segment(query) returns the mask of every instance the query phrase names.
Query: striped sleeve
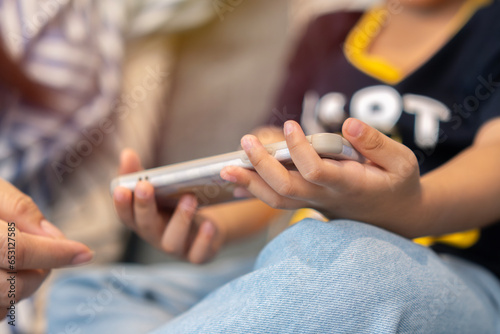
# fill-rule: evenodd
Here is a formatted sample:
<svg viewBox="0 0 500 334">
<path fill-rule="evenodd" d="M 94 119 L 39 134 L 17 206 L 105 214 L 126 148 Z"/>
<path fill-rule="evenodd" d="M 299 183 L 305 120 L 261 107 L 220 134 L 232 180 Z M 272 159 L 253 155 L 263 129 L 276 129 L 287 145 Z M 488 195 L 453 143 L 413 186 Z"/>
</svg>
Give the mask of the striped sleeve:
<svg viewBox="0 0 500 334">
<path fill-rule="evenodd" d="M 46 183 L 46 193 L 51 191 L 49 184 L 62 181 L 50 166 L 57 162 L 81 140 L 85 131 L 111 116 L 120 93 L 124 40 L 128 37 L 138 37 L 155 32 L 171 32 L 201 24 L 214 15 L 209 0 L 24 0 L 0 0 L 0 35 L 9 54 L 25 70 L 29 77 L 43 85 L 54 98 L 57 106 L 55 111 L 42 110 L 14 96 L 9 96 L 0 104 L 0 176 L 29 193 L 45 193 L 38 189 L 32 190 L 33 185 Z M 39 182 L 51 179 L 55 181 Z"/>
</svg>

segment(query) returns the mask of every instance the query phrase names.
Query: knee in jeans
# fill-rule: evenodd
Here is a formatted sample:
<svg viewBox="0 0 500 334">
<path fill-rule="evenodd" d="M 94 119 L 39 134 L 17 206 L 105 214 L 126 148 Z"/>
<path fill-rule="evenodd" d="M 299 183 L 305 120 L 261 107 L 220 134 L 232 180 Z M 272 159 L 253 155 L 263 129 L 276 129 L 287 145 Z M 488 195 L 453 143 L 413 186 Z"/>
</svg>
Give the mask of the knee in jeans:
<svg viewBox="0 0 500 334">
<path fill-rule="evenodd" d="M 332 261 L 346 252 L 350 252 L 350 258 L 370 259 L 376 263 L 378 258 L 382 265 L 385 257 L 393 254 L 397 260 L 399 253 L 405 253 L 418 262 L 425 262 L 428 250 L 416 245 L 409 240 L 382 229 L 368 224 L 352 221 L 341 220 L 325 222 L 309 219 L 305 219 L 286 230 L 267 245 L 260 255 L 256 265 L 257 268 L 263 265 L 280 261 L 290 257 L 297 257 L 306 259 L 313 265 Z"/>
<path fill-rule="evenodd" d="M 260 255 L 256 265 L 256 269 L 290 263 L 318 273 L 318 281 L 324 279 L 326 285 L 335 284 L 347 295 L 363 297 L 369 295 L 392 296 L 395 300 L 409 298 L 416 302 L 427 296 L 433 296 L 444 291 L 452 291 L 443 288 L 453 283 L 436 281 L 440 278 L 433 278 L 429 267 L 439 267 L 439 260 L 431 250 L 413 243 L 409 240 L 371 225 L 350 221 L 334 221 L 326 223 L 313 220 L 305 220 L 288 229 L 269 244 Z M 453 298 L 447 295 L 438 300 Z M 436 299 L 429 297 L 429 303 Z M 434 290 L 437 285 L 439 291 Z"/>
</svg>

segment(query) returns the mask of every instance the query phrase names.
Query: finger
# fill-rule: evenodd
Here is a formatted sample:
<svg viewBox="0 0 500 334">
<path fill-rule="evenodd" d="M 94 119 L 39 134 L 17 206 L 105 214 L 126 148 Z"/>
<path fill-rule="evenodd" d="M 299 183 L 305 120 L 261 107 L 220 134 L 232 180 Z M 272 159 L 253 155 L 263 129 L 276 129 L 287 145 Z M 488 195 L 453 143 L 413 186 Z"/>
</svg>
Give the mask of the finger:
<svg viewBox="0 0 500 334">
<path fill-rule="evenodd" d="M 193 228 L 193 218 L 197 209 L 198 204 L 195 196 L 191 195 L 184 195 L 180 200 L 166 228 L 161 241 L 161 248 L 166 252 L 178 256 L 183 256 L 185 253 L 187 240 L 191 229 Z"/>
<path fill-rule="evenodd" d="M 50 270 L 23 270 L 13 274 L 10 272 L 4 271 L 0 271 L 0 288 L 4 293 L 0 295 L 0 306 L 7 306 L 12 299 L 17 302 L 30 296 L 35 292 L 46 278 L 50 272 Z M 12 298 L 8 298 L 10 293 Z"/>
<path fill-rule="evenodd" d="M 134 221 L 133 202 L 133 196 L 132 191 L 126 188 L 122 187 L 116 187 L 113 194 L 113 199 L 115 210 L 120 220 L 129 228 L 135 230 L 136 226 Z"/>
<path fill-rule="evenodd" d="M 257 130 L 252 131 L 252 134 L 256 136 L 259 140 L 259 141 L 265 145 L 282 141 L 284 140 L 283 132 L 281 128 L 279 127 L 274 127 L 264 126 L 266 127 L 262 127 L 255 129 Z"/>
<path fill-rule="evenodd" d="M 54 237 L 63 237 L 62 233 L 50 223 L 46 221 L 42 224 L 44 217 L 40 210 L 31 198 L 20 191 L 15 187 L 3 179 L 0 179 L 0 218 L 6 221 L 14 222 L 19 230 L 33 234 Z"/>
<path fill-rule="evenodd" d="M 16 230 L 16 235 L 15 240 L 9 240 L 5 234 L 0 235 L 0 252 L 5 255 L 0 258 L 0 268 L 11 270 L 40 269 L 48 269 L 80 264 L 91 261 L 93 257 L 93 253 L 88 247 L 81 243 L 74 241 L 64 239 L 64 240 L 53 239 L 22 232 Z M 15 248 L 15 252 L 11 251 Z"/>
<path fill-rule="evenodd" d="M 140 159 L 136 152 L 134 150 L 130 149 L 124 149 L 121 153 L 120 157 L 120 161 L 119 174 L 121 175 L 136 172 L 144 169 L 141 164 Z"/>
<path fill-rule="evenodd" d="M 255 198 L 255 197 L 249 190 L 244 187 L 235 187 L 235 189 L 233 191 L 233 196 L 236 198 L 240 199 L 244 199 Z"/>
<path fill-rule="evenodd" d="M 239 195 L 247 196 L 247 193 L 241 190 L 241 187 L 247 189 L 251 194 L 270 206 L 275 208 L 290 209 L 304 206 L 304 202 L 296 199 L 286 197 L 279 194 L 264 180 L 260 176 L 258 173 L 247 169 L 233 166 L 228 166 L 223 169 L 220 174 L 221 178 L 227 181 L 235 183 L 241 186 L 235 189 L 235 197 L 239 197 Z M 301 182 L 299 178 L 298 178 L 297 182 Z"/>
<path fill-rule="evenodd" d="M 139 181 L 134 191 L 133 209 L 136 232 L 149 242 L 156 246 L 160 245 L 162 235 L 166 225 L 165 217 L 159 211 L 156 203 L 153 186 L 148 181 Z"/>
<path fill-rule="evenodd" d="M 211 259 L 214 255 L 216 249 L 214 249 L 214 243 L 216 236 L 217 231 L 215 225 L 211 222 L 207 220 L 202 223 L 195 238 L 191 247 L 188 252 L 187 258 L 191 263 L 200 264 L 206 262 Z"/>
<path fill-rule="evenodd" d="M 256 137 L 251 135 L 247 135 L 242 138 L 242 145 L 250 161 L 261 178 L 279 195 L 292 198 L 299 198 L 308 197 L 305 193 L 305 184 L 298 179 L 292 181 L 292 173 L 288 170 L 276 159 L 268 153 L 268 152 Z M 258 179 L 252 176 L 251 179 L 255 184 L 263 184 L 260 182 L 256 183 Z M 249 186 L 249 190 L 253 193 L 252 189 Z"/>
<path fill-rule="evenodd" d="M 284 129 L 287 145 L 289 149 L 292 160 L 300 173 L 308 182 L 319 185 L 333 185 L 342 183 L 345 173 L 342 173 L 342 163 L 332 160 L 327 163 L 319 156 L 305 136 L 305 135 L 299 125 L 293 121 L 289 121 L 284 124 Z"/>
<path fill-rule="evenodd" d="M 375 164 L 390 172 L 398 172 L 402 170 L 412 170 L 416 163 L 416 157 L 410 149 L 403 145 L 391 139 L 377 130 L 354 118 L 350 118 L 344 122 L 343 131 L 344 136 L 360 153 Z"/>
<path fill-rule="evenodd" d="M 45 233 L 46 234 L 39 234 L 38 235 L 56 238 L 57 239 L 66 239 L 66 238 L 62 232 L 62 231 L 45 219 L 40 222 L 41 229 L 42 228 Z M 37 234 L 32 231 L 30 228 L 24 230 L 24 232 L 29 233 Z"/>
</svg>

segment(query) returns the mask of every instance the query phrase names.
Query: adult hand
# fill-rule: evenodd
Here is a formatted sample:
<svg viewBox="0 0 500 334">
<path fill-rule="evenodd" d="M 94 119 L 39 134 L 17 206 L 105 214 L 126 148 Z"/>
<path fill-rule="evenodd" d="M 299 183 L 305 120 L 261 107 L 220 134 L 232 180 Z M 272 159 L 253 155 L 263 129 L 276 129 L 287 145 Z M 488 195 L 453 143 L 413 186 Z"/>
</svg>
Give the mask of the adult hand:
<svg viewBox="0 0 500 334">
<path fill-rule="evenodd" d="M 237 167 L 227 167 L 220 173 L 223 179 L 235 182 L 272 207 L 286 209 L 294 209 L 307 207 L 317 209 L 330 218 L 343 218 L 368 222 L 406 236 L 417 234 L 415 225 L 405 224 L 418 206 L 422 197 L 418 164 L 415 156 L 409 148 L 392 140 L 375 129 L 356 119 L 349 119 L 343 125 L 343 135 L 369 161 L 363 164 L 353 161 L 338 161 L 320 158 L 308 142 L 299 125 L 292 121 L 286 122 L 284 130 L 285 138 L 297 171 L 288 170 L 269 154 L 255 136 L 249 135 L 242 138 L 242 145 L 257 172 Z"/>
<path fill-rule="evenodd" d="M 183 258 L 193 263 L 203 263 L 212 259 L 217 253 L 224 242 L 225 236 L 223 227 L 218 225 L 213 219 L 209 219 L 198 214 L 198 204 L 195 195 L 188 194 L 181 197 L 175 209 L 168 211 L 162 210 L 157 205 L 153 186 L 148 181 L 140 181 L 133 192 L 123 187 L 116 187 L 113 196 L 115 209 L 119 217 L 125 225 L 134 231 L 147 242 L 168 254 Z M 135 172 L 143 169 L 136 153 L 131 150 L 124 150 L 122 154 L 119 174 L 125 174 Z"/>
<path fill-rule="evenodd" d="M 0 178 L 0 292 L 0 318 L 4 318 L 8 312 L 7 308 L 35 292 L 49 273 L 50 269 L 85 263 L 92 259 L 93 254 L 88 247 L 78 242 L 67 240 L 57 228 L 47 221 L 32 200 L 9 183 Z"/>
</svg>

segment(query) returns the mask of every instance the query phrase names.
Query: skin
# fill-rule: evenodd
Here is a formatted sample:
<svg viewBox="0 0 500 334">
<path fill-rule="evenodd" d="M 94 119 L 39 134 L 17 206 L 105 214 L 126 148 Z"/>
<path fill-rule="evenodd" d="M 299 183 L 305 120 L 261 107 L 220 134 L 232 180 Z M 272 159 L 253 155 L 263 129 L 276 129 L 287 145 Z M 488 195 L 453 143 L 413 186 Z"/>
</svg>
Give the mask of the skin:
<svg viewBox="0 0 500 334">
<path fill-rule="evenodd" d="M 257 172 L 235 167 L 225 168 L 221 174 L 223 178 L 237 180 L 238 184 L 245 187 L 254 195 L 273 207 L 291 209 L 306 207 L 314 207 L 332 219 L 339 218 L 363 221 L 410 238 L 433 234 L 444 234 L 474 228 L 483 227 L 500 219 L 500 207 L 497 202 L 500 195 L 500 177 L 497 166 L 500 162 L 500 118 L 496 118 L 484 125 L 477 134 L 474 144 L 443 166 L 420 178 L 416 157 L 409 149 L 356 119 L 349 119 L 344 123 L 343 134 L 360 153 L 371 161 L 365 165 L 356 162 L 323 160 L 312 150 L 298 124 L 289 120 L 285 125 L 285 138 L 299 172 L 289 171 L 280 166 L 267 152 L 255 137 L 250 135 L 242 138 L 242 144 Z"/>
<path fill-rule="evenodd" d="M 369 55 L 380 57 L 399 69 L 403 75 L 408 75 L 418 68 L 440 49 L 456 32 L 457 27 L 449 25 L 463 4 L 466 0 L 395 0 L 387 2 L 386 20 L 379 34 L 374 37 L 368 50 Z"/>
<path fill-rule="evenodd" d="M 4 255 L 0 259 L 0 315 L 0 319 L 4 318 L 12 301 L 17 302 L 33 294 L 49 274 L 51 269 L 82 264 L 91 261 L 94 253 L 84 244 L 66 239 L 61 231 L 45 219 L 43 215 L 31 198 L 22 193 L 11 184 L 0 178 L 0 254 Z M 58 109 L 53 100 L 57 94 L 50 94 L 47 89 L 31 81 L 22 70 L 9 56 L 0 40 L 0 85 L 5 89 L 9 89 L 27 101 L 51 112 Z M 15 275 L 15 291 L 11 289 L 11 283 L 6 280 Z M 11 249 L 15 242 L 15 254 Z M 10 266 L 14 264 L 14 270 Z"/>
<path fill-rule="evenodd" d="M 66 239 L 60 230 L 45 219 L 40 211 L 31 199 L 4 180 L 0 179 L 0 253 L 5 255 L 0 259 L 0 290 L 4 292 L 0 296 L 0 318 L 5 318 L 12 299 L 16 302 L 29 296 L 36 291 L 53 268 L 83 264 L 93 259 L 93 252 L 84 244 Z M 15 269 L 10 268 L 9 257 L 9 242 L 15 242 Z M 7 293 L 10 289 L 10 284 L 8 280 L 13 274 L 8 273 L 15 271 L 15 298 L 10 298 Z M 15 231 L 9 231 L 9 222 L 15 222 Z"/>
<path fill-rule="evenodd" d="M 133 192 L 120 186 L 116 188 L 113 195 L 115 210 L 123 223 L 152 245 L 168 254 L 176 256 L 196 264 L 204 263 L 213 259 L 223 245 L 259 232 L 266 227 L 269 222 L 281 211 L 272 208 L 261 201 L 255 199 L 203 208 L 199 208 L 195 196 L 189 194 L 181 197 L 177 206 L 173 211 L 163 211 L 158 208 L 154 198 L 154 188 L 149 182 L 141 181 Z M 127 149 L 122 152 L 119 174 L 125 174 L 138 171 L 143 169 L 137 155 L 134 151 Z M 256 136 L 266 143 L 281 141 L 283 137 L 280 130 L 273 128 L 266 128 L 255 131 Z M 240 190 L 240 195 L 249 196 L 249 192 Z"/>
<path fill-rule="evenodd" d="M 268 221 L 279 212 L 273 209 L 294 209 L 309 207 L 317 209 L 331 219 L 349 219 L 370 223 L 409 238 L 449 233 L 464 230 L 483 227 L 500 219 L 500 208 L 496 200 L 500 197 L 500 175 L 496 167 L 500 164 L 500 117 L 485 124 L 478 133 L 473 145 L 446 164 L 420 178 L 417 159 L 410 149 L 358 120 L 350 119 L 344 123 L 343 134 L 359 152 L 370 160 L 366 163 L 322 159 L 313 151 L 299 125 L 291 120 L 285 124 L 284 135 L 298 171 L 288 171 L 267 152 L 258 138 L 253 135 L 244 136 L 241 143 L 256 171 L 235 167 L 227 167 L 221 171 L 221 178 L 241 186 L 246 196 L 259 198 L 263 202 L 255 201 L 242 202 L 198 210 L 194 198 L 189 195 L 184 196 L 173 213 L 159 212 L 154 199 L 154 189 L 146 182 L 141 182 L 136 189 L 143 188 L 148 194 L 144 199 L 137 196 L 134 200 L 130 191 L 124 188 L 117 188 L 114 193 L 115 207 L 124 223 L 152 244 L 168 253 L 182 257 L 193 263 L 203 263 L 212 259 L 224 244 L 255 232 L 265 227 Z M 132 167 L 121 172 L 132 172 L 140 168 L 136 153 L 126 150 L 122 156 L 122 167 Z"/>
<path fill-rule="evenodd" d="M 400 4 L 406 8 L 412 10 L 418 10 L 422 11 L 424 10 L 429 11 L 438 10 L 449 6 L 455 3 L 459 2 L 463 2 L 463 0 L 397 0 L 399 4 Z M 395 2 L 395 0 L 385 1 L 388 3 Z"/>
<path fill-rule="evenodd" d="M 263 228 L 277 212 L 269 208 L 282 209 L 315 208 L 331 219 L 349 219 L 367 222 L 409 238 L 448 233 L 486 226 L 500 219 L 500 207 L 496 201 L 500 196 L 500 174 L 497 167 L 500 163 L 500 119 L 492 119 L 478 131 L 473 145 L 443 166 L 420 178 L 416 156 L 405 146 L 392 140 L 359 120 L 349 119 L 343 125 L 343 136 L 370 161 L 364 164 L 350 161 L 322 160 L 311 148 L 298 124 L 290 121 L 285 124 L 284 135 L 298 171 L 288 171 L 267 153 L 258 137 L 251 135 L 244 136 L 241 143 L 256 171 L 235 167 L 227 167 L 221 173 L 221 178 L 239 185 L 238 194 L 258 198 L 269 206 L 257 202 L 239 203 L 240 207 L 220 206 L 216 209 L 197 210 L 196 202 L 187 194 L 173 213 L 158 212 L 153 199 L 154 191 L 146 182 L 139 183 L 137 191 L 142 189 L 148 196 L 132 198 L 132 193 L 121 187 L 114 192 L 115 208 L 123 221 L 145 239 L 168 253 L 176 254 L 198 264 L 210 260 L 223 244 Z M 400 0 L 404 11 L 390 14 L 389 21 L 374 39 L 369 52 L 382 57 L 400 68 L 407 75 L 423 63 L 452 36 L 453 30 L 448 29 L 448 24 L 462 5 L 463 0 Z M 125 152 L 122 161 L 122 172 L 133 172 L 141 168 L 135 153 Z M 269 129 L 273 134 L 277 129 Z"/>
</svg>

